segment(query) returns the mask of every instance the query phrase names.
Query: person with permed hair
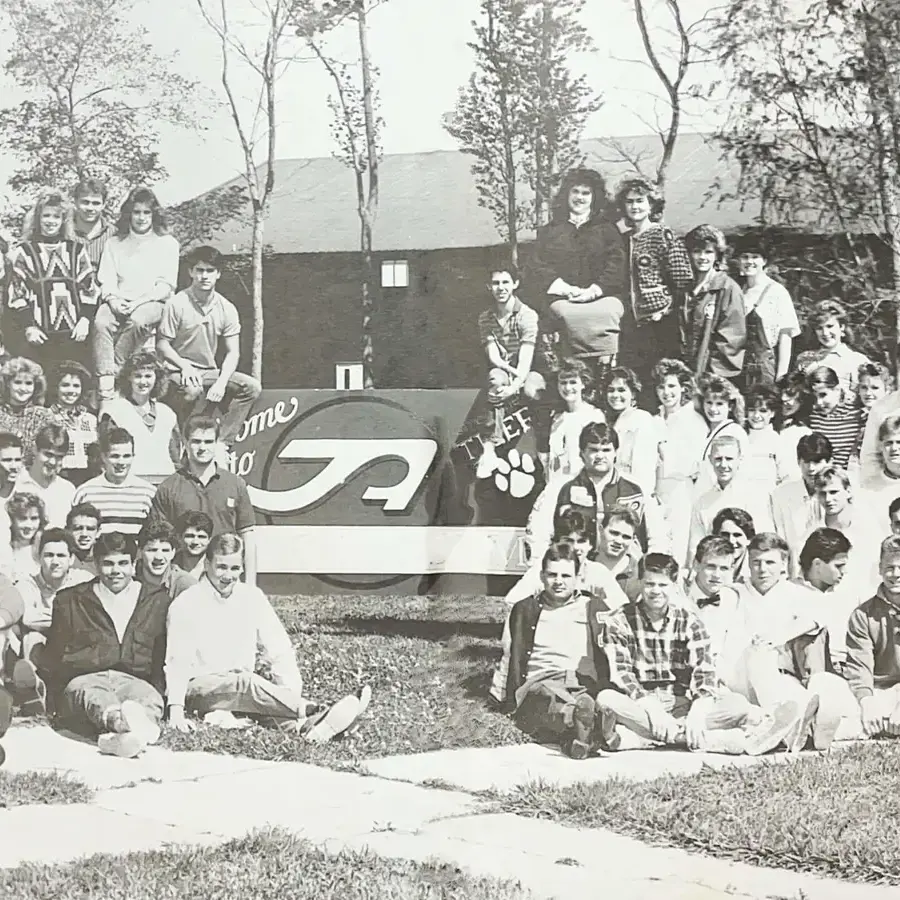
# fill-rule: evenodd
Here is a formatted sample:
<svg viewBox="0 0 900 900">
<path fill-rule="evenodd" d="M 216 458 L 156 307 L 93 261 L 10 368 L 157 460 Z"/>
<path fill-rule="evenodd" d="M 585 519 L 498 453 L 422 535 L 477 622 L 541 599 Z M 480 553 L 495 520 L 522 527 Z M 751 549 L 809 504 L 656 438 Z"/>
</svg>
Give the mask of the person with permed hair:
<svg viewBox="0 0 900 900">
<path fill-rule="evenodd" d="M 595 383 L 599 383 L 608 369 L 616 364 L 619 347 L 620 324 L 624 313 L 623 297 L 626 289 L 624 251 L 615 229 L 607 216 L 608 204 L 607 188 L 602 175 L 593 169 L 577 168 L 566 173 L 552 206 L 550 223 L 538 230 L 534 255 L 525 267 L 523 282 L 528 292 L 526 299 L 540 313 L 547 334 L 559 334 L 561 357 L 580 359 L 590 367 Z"/>
<path fill-rule="evenodd" d="M 24 357 L 15 357 L 0 365 L 0 431 L 16 435 L 21 439 L 26 466 L 30 463 L 33 456 L 35 435 L 45 426 L 51 424 L 64 424 L 56 414 L 43 405 L 46 395 L 47 383 L 43 368 L 37 363 Z"/>
<path fill-rule="evenodd" d="M 64 359 L 57 367 L 49 392 L 50 410 L 64 422 L 69 438 L 69 451 L 63 463 L 63 476 L 77 487 L 91 477 L 94 460 L 97 456 L 98 422 L 97 416 L 88 406 L 93 380 L 89 371 L 79 362 Z"/>
<path fill-rule="evenodd" d="M 140 186 L 129 194 L 122 206 L 115 234 L 109 238 L 103 251 L 98 272 L 102 302 L 95 319 L 93 338 L 93 349 L 101 399 L 112 399 L 114 378 L 126 360 L 147 341 L 160 323 L 165 302 L 174 292 L 178 278 L 179 242 L 169 233 L 162 208 L 154 192 Z"/>
<path fill-rule="evenodd" d="M 76 358 L 84 362 L 90 362 L 89 331 L 96 312 L 99 292 L 94 268 L 84 247 L 75 241 L 67 239 L 64 228 L 69 209 L 68 200 L 58 191 L 50 190 L 42 193 L 34 207 L 26 218 L 22 241 L 9 254 L 9 283 L 7 313 L 3 322 L 9 324 L 10 337 L 18 351 L 48 368 L 61 358 Z"/>
<path fill-rule="evenodd" d="M 817 302 L 808 316 L 807 324 L 815 338 L 816 348 L 799 353 L 794 368 L 808 374 L 818 367 L 825 366 L 835 371 L 846 391 L 855 391 L 859 368 L 870 363 L 868 357 L 849 346 L 852 341 L 852 333 L 848 324 L 847 311 L 838 300 L 830 299 Z"/>
<path fill-rule="evenodd" d="M 156 485 L 173 473 L 181 455 L 180 430 L 175 412 L 158 398 L 164 394 L 167 382 L 167 371 L 162 360 L 153 352 L 139 350 L 125 361 L 117 380 L 119 396 L 102 404 L 100 419 L 100 431 L 113 427 L 125 428 L 134 438 L 134 458 L 131 473 Z"/>
<path fill-rule="evenodd" d="M 743 396 L 731 382 L 718 376 L 704 375 L 699 379 L 697 393 L 695 397 L 695 407 L 707 423 L 708 432 L 701 456 L 702 460 L 696 486 L 696 496 L 715 485 L 715 478 L 709 462 L 712 443 L 717 438 L 728 435 L 734 437 L 738 441 L 743 455 L 747 448 L 748 440 L 743 424 L 745 416 Z"/>
<path fill-rule="evenodd" d="M 557 374 L 557 393 L 566 407 L 554 414 L 550 427 L 547 473 L 549 477 L 561 476 L 572 477 L 582 466 L 578 442 L 582 428 L 593 422 L 606 422 L 605 414 L 586 398 L 593 385 L 593 377 L 590 368 L 583 362 L 576 359 L 564 359 Z"/>
<path fill-rule="evenodd" d="M 678 300 L 694 285 L 694 274 L 690 258 L 683 242 L 661 221 L 665 203 L 658 189 L 644 178 L 631 177 L 624 180 L 616 194 L 616 208 L 622 217 L 618 226 L 626 240 L 630 295 L 626 333 L 623 337 L 624 363 L 634 369 L 641 381 L 648 382 L 652 366 L 661 358 L 680 356 L 680 338 L 678 318 Z"/>
<path fill-rule="evenodd" d="M 694 273 L 694 286 L 683 295 L 679 311 L 683 356 L 698 379 L 705 372 L 736 380 L 742 372 L 746 339 L 746 315 L 741 288 L 728 275 L 724 268 L 727 246 L 724 234 L 712 225 L 703 224 L 691 230 L 683 240 L 690 256 Z"/>
</svg>

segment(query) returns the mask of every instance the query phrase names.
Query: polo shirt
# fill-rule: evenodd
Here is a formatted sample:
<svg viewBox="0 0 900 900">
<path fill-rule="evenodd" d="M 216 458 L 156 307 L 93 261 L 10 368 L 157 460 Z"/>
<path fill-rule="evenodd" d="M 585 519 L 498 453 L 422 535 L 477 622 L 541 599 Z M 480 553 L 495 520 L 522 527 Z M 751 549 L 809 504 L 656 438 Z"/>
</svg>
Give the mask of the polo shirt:
<svg viewBox="0 0 900 900">
<path fill-rule="evenodd" d="M 126 534 L 135 535 L 139 533 L 151 509 L 151 505 L 156 488 L 149 482 L 130 474 L 122 484 L 113 484 L 102 474 L 87 481 L 77 489 L 72 501 L 73 506 L 83 503 L 89 503 L 95 506 L 101 514 L 100 533 L 119 532 Z"/>
<path fill-rule="evenodd" d="M 255 512 L 249 497 L 246 484 L 242 478 L 220 467 L 215 467 L 215 471 L 209 482 L 205 485 L 185 468 L 180 469 L 160 484 L 153 502 L 153 514 L 174 526 L 180 516 L 189 511 L 203 511 L 213 520 L 213 536 L 218 534 L 244 531 L 256 525 Z"/>
<path fill-rule="evenodd" d="M 535 310 L 515 298 L 511 312 L 501 320 L 497 318 L 496 305 L 482 312 L 478 318 L 478 326 L 481 343 L 485 347 L 492 343 L 497 345 L 504 360 L 512 364 L 517 364 L 520 346 L 524 344 L 536 345 L 538 334 L 538 316 Z"/>
<path fill-rule="evenodd" d="M 216 357 L 219 338 L 240 335 L 241 328 L 238 314 L 235 306 L 215 291 L 209 303 L 204 309 L 199 305 L 191 291 L 187 289 L 178 293 L 166 301 L 157 335 L 168 340 L 176 353 L 200 370 L 217 370 Z"/>
</svg>

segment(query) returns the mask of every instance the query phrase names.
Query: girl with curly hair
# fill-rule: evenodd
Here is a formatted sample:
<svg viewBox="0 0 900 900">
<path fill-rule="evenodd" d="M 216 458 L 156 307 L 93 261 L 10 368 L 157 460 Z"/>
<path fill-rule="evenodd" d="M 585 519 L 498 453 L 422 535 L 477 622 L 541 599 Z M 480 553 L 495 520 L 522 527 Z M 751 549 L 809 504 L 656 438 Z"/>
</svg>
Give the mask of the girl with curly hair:
<svg viewBox="0 0 900 900">
<path fill-rule="evenodd" d="M 7 432 L 17 436 L 22 440 L 25 465 L 30 465 L 33 456 L 35 436 L 40 429 L 49 424 L 64 424 L 57 414 L 44 406 L 47 384 L 43 369 L 37 362 L 21 357 L 15 357 L 0 365 L 0 432 Z"/>
<path fill-rule="evenodd" d="M 92 385 L 92 377 L 86 368 L 76 361 L 64 360 L 58 365 L 50 390 L 50 409 L 65 425 L 69 438 L 69 450 L 63 463 L 62 475 L 77 487 L 94 474 L 91 453 L 96 458 L 96 446 L 98 438 L 98 420 L 96 415 L 86 404 Z"/>
<path fill-rule="evenodd" d="M 717 438 L 728 435 L 736 439 L 741 450 L 741 455 L 746 453 L 748 442 L 747 434 L 742 424 L 744 420 L 744 401 L 740 392 L 726 379 L 713 375 L 704 375 L 699 379 L 697 393 L 695 397 L 695 407 L 707 423 L 707 433 L 701 455 L 702 460 L 695 490 L 695 497 L 717 484 L 710 460 L 710 453 L 713 441 Z"/>
<path fill-rule="evenodd" d="M 181 440 L 176 415 L 170 407 L 159 400 L 166 388 L 166 368 L 157 354 L 146 351 L 139 351 L 127 359 L 117 380 L 119 396 L 102 404 L 99 429 L 123 428 L 131 434 L 134 440 L 134 457 L 131 473 L 155 485 L 173 473 L 181 454 Z"/>
<path fill-rule="evenodd" d="M 807 325 L 813 333 L 817 347 L 799 354 L 796 361 L 795 368 L 807 375 L 818 367 L 823 366 L 830 368 L 836 372 L 845 391 L 855 391 L 860 367 L 870 363 L 868 357 L 849 346 L 852 341 L 852 333 L 849 326 L 846 310 L 840 302 L 832 299 L 821 301 L 815 304 L 808 318 Z"/>
<path fill-rule="evenodd" d="M 37 495 L 30 493 L 14 493 L 6 503 L 6 510 L 10 525 L 10 555 L 2 573 L 15 582 L 37 574 L 40 569 L 38 551 L 41 534 L 48 521 L 44 503 Z"/>
</svg>

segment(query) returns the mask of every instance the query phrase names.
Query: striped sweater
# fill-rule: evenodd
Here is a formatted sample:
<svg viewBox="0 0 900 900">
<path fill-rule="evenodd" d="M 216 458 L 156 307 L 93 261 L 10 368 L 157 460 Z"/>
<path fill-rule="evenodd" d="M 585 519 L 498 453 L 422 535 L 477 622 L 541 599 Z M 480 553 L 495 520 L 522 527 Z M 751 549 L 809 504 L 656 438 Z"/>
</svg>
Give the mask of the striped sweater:
<svg viewBox="0 0 900 900">
<path fill-rule="evenodd" d="M 130 474 L 122 484 L 113 484 L 102 474 L 87 481 L 78 488 L 73 499 L 73 506 L 82 503 L 91 503 L 101 512 L 100 534 L 117 531 L 127 534 L 137 535 L 148 516 L 156 489 L 153 484 Z"/>
<path fill-rule="evenodd" d="M 834 409 L 827 413 L 814 410 L 810 415 L 808 424 L 811 430 L 822 434 L 830 441 L 833 451 L 832 461 L 835 466 L 846 469 L 851 455 L 857 448 L 860 434 L 864 426 L 862 410 L 850 399 L 841 401 Z"/>
</svg>

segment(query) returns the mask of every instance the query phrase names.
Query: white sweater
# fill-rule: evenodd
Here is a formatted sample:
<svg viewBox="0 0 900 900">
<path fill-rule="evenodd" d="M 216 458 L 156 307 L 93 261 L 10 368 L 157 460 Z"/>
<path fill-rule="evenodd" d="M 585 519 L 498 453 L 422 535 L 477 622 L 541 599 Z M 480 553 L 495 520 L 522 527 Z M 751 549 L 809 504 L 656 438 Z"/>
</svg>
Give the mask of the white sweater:
<svg viewBox="0 0 900 900">
<path fill-rule="evenodd" d="M 257 650 L 270 667 L 273 681 L 294 690 L 298 697 L 302 696 L 302 679 L 289 637 L 268 599 L 261 589 L 242 583 L 236 584 L 231 595 L 227 598 L 218 593 L 205 576 L 198 584 L 182 592 L 170 605 L 167 618 L 167 647 L 165 667 L 167 698 L 170 705 L 183 706 L 189 681 L 195 677 L 232 671 L 253 672 L 256 668 Z"/>
<path fill-rule="evenodd" d="M 98 279 L 103 295 L 112 294 L 132 300 L 154 293 L 161 300 L 166 299 L 161 286 L 168 285 L 171 294 L 177 283 L 180 247 L 176 239 L 170 235 L 157 235 L 153 230 L 143 235 L 129 234 L 126 238 L 110 237 L 105 246 L 98 268 Z"/>
</svg>

